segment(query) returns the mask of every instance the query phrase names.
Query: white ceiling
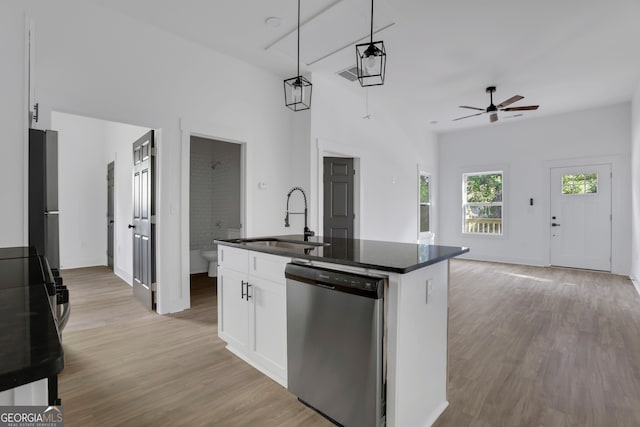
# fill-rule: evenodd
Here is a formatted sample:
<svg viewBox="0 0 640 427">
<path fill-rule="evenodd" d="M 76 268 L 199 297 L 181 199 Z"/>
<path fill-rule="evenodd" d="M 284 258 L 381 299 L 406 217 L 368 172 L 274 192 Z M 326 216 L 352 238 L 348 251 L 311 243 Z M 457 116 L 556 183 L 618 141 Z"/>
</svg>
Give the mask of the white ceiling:
<svg viewBox="0 0 640 427">
<path fill-rule="evenodd" d="M 516 94 L 526 97 L 512 106 L 540 104 L 539 111 L 524 112 L 524 117 L 501 121 L 496 124 L 610 104 L 629 100 L 640 79 L 640 0 L 437 0 L 375 0 L 375 29 L 385 28 L 373 38 L 384 40 L 388 56 L 386 85 L 369 89 L 369 103 L 374 112 L 376 104 L 385 104 L 415 123 L 421 123 L 438 132 L 467 127 L 489 125 L 488 115 L 454 122 L 450 120 L 473 113 L 457 106 L 468 105 L 485 108 L 490 102 L 484 87 L 497 85 L 496 104 Z M 286 78 L 296 75 L 296 0 L 98 0 L 91 0 L 99 4 L 216 50 L 268 69 Z M 370 0 L 302 0 L 301 61 L 302 72 L 327 73 L 344 82 L 345 89 L 362 92 L 364 110 L 365 89 L 334 74 L 355 64 L 355 41 L 369 34 Z M 283 18 L 283 24 L 276 29 L 265 25 L 265 19 L 272 16 Z"/>
</svg>

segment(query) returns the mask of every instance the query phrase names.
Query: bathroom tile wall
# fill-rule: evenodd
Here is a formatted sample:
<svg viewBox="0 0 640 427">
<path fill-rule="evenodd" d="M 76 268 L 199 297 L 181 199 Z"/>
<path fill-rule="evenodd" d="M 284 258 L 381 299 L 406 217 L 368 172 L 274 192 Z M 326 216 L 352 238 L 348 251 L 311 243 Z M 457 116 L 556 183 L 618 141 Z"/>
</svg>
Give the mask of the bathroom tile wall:
<svg viewBox="0 0 640 427">
<path fill-rule="evenodd" d="M 240 228 L 240 145 L 195 137 L 191 137 L 190 204 L 190 246 L 192 250 L 212 245 L 213 238 L 226 238 L 228 228 Z"/>
</svg>

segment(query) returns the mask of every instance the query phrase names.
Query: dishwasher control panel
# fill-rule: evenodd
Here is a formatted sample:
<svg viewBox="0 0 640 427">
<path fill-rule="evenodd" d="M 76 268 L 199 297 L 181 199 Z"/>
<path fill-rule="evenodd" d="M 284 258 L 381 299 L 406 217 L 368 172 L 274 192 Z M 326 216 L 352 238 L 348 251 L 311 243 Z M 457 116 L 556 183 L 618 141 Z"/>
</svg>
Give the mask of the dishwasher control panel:
<svg viewBox="0 0 640 427">
<path fill-rule="evenodd" d="M 383 290 L 384 279 L 379 277 L 375 277 L 353 273 L 334 270 L 312 266 L 296 264 L 287 264 L 285 272 L 286 278 L 331 289 L 335 289 L 345 292 L 354 293 L 373 298 L 381 298 Z"/>
</svg>

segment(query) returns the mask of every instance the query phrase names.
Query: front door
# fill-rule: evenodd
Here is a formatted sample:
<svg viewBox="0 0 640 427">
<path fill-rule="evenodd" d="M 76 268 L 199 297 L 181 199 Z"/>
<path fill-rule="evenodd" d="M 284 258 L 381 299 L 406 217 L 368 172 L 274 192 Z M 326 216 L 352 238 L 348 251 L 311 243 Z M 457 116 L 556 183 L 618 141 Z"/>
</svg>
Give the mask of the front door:
<svg viewBox="0 0 640 427">
<path fill-rule="evenodd" d="M 611 164 L 595 165 L 555 168 L 551 169 L 550 257 L 551 265 L 567 267 L 611 271 Z"/>
<path fill-rule="evenodd" d="M 146 306 L 150 309 L 154 308 L 153 284 L 155 280 L 155 224 L 154 159 L 153 155 L 154 139 L 154 131 L 150 131 L 133 143 L 133 220 L 129 227 L 133 229 L 133 291 L 135 296 Z"/>
<path fill-rule="evenodd" d="M 328 237 L 333 238 L 353 238 L 354 232 L 354 177 L 353 158 L 324 157 L 324 207 L 323 234 Z"/>
<path fill-rule="evenodd" d="M 109 268 L 113 271 L 114 259 L 114 185 L 115 181 L 114 176 L 114 163 L 113 161 L 108 164 L 107 171 L 107 244 L 107 263 Z"/>
</svg>

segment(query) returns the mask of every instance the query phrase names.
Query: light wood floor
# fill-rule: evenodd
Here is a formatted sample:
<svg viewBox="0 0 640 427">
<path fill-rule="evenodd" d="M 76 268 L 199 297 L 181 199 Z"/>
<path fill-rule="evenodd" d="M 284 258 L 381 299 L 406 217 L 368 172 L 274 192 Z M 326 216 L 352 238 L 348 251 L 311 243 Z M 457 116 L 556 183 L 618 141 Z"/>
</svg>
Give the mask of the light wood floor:
<svg viewBox="0 0 640 427">
<path fill-rule="evenodd" d="M 640 426 L 640 298 L 627 278 L 600 273 L 528 267 L 456 260 L 451 263 L 449 407 L 435 424 L 439 427 L 490 426 Z M 133 298 L 131 288 L 102 267 L 64 271 L 63 275 L 71 293 L 72 314 L 63 336 L 66 366 L 59 381 L 67 426 L 156 426 L 173 425 L 214 426 L 332 426 L 327 421 L 299 403 L 287 391 L 224 349 L 224 343 L 217 338 L 217 314 L 213 280 L 199 275 L 192 283 L 192 309 L 168 317 L 151 314 Z"/>
</svg>

